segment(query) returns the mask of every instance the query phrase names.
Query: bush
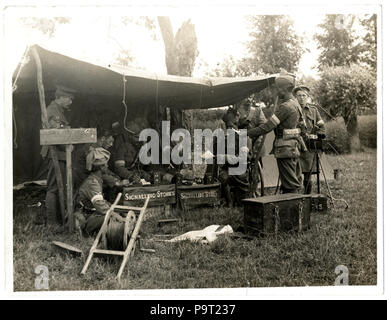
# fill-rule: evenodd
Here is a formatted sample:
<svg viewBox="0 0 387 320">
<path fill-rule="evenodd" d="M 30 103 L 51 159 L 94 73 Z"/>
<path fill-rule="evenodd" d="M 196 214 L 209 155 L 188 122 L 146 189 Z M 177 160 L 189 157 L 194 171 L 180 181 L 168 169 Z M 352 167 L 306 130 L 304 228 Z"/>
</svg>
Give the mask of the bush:
<svg viewBox="0 0 387 320">
<path fill-rule="evenodd" d="M 312 91 L 313 95 L 322 107 L 329 111 L 333 115 L 340 115 L 349 117 L 352 115 L 358 115 L 366 109 L 376 111 L 376 75 L 368 69 L 359 65 L 352 65 L 350 66 L 327 67 L 320 73 L 320 80 L 313 84 Z"/>
<path fill-rule="evenodd" d="M 337 120 L 333 120 L 326 123 L 325 128 L 326 126 L 326 133 L 328 144 L 326 150 L 327 153 L 335 153 L 337 152 L 341 154 L 350 152 L 350 142 L 349 135 L 346 128 L 343 118 L 337 118 Z"/>
<path fill-rule="evenodd" d="M 223 120 L 222 122 L 222 118 L 226 112 L 226 109 L 203 109 L 201 110 L 195 110 L 193 114 L 193 128 L 196 129 L 209 129 L 214 130 L 218 128 L 226 129 Z"/>
<path fill-rule="evenodd" d="M 350 152 L 350 142 L 349 135 L 346 129 L 343 118 L 340 117 L 335 120 L 330 121 L 326 123 L 326 129 L 327 139 L 329 143 L 326 149 L 326 153 L 336 153 L 336 151 L 341 154 Z M 370 148 L 377 148 L 377 115 L 366 115 L 358 117 L 358 123 L 359 135 L 362 146 Z"/>
<path fill-rule="evenodd" d="M 194 119 L 198 121 L 198 122 L 203 121 L 212 121 L 221 120 L 223 116 L 226 112 L 226 109 L 198 109 L 200 110 L 195 110 L 193 111 L 194 117 Z"/>
<path fill-rule="evenodd" d="M 377 116 L 375 115 L 363 115 L 365 116 L 360 116 L 358 120 L 359 130 L 359 137 L 361 142 L 363 146 L 371 148 L 376 148 L 377 146 Z"/>
<path fill-rule="evenodd" d="M 376 111 L 376 74 L 371 70 L 359 65 L 346 66 L 328 67 L 324 68 L 320 75 L 320 79 L 313 89 L 313 95 L 324 109 L 328 111 L 334 116 L 340 116 L 344 117 L 347 131 L 350 134 L 352 151 L 359 151 L 360 143 L 358 134 L 358 128 L 357 117 L 367 110 Z"/>
</svg>

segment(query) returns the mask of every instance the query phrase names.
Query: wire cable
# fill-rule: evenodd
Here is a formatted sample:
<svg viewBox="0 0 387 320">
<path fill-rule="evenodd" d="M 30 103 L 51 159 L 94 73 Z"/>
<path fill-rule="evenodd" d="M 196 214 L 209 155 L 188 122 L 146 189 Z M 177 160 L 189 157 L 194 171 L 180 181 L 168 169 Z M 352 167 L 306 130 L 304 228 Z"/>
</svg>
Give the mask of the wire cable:
<svg viewBox="0 0 387 320">
<path fill-rule="evenodd" d="M 135 135 L 135 133 L 127 128 L 126 125 L 127 116 L 128 112 L 128 107 L 126 103 L 126 80 L 124 72 L 123 75 L 123 97 L 122 102 L 125 108 L 125 112 L 123 124 L 124 129 L 128 132 L 134 135 Z"/>
<path fill-rule="evenodd" d="M 14 128 L 13 146 L 14 149 L 18 149 L 17 138 L 17 126 L 15 114 L 15 107 L 12 107 L 12 116 Z"/>
<path fill-rule="evenodd" d="M 13 92 L 17 90 L 17 82 L 20 75 L 22 69 L 26 63 L 26 57 L 29 51 L 30 45 L 28 45 L 25 50 L 23 54 L 22 59 L 19 65 L 17 73 L 14 81 L 12 85 L 12 92 Z M 12 114 L 14 133 L 13 144 L 13 148 L 16 149 L 18 149 L 17 138 L 17 126 L 15 114 L 15 109 L 13 106 L 12 110 Z"/>
<path fill-rule="evenodd" d="M 20 73 L 22 69 L 26 63 L 26 57 L 30 47 L 30 45 L 28 45 L 22 57 L 22 59 L 19 65 L 18 71 L 16 75 L 15 79 L 12 85 L 12 91 L 14 92 L 17 88 L 17 83 Z"/>
</svg>

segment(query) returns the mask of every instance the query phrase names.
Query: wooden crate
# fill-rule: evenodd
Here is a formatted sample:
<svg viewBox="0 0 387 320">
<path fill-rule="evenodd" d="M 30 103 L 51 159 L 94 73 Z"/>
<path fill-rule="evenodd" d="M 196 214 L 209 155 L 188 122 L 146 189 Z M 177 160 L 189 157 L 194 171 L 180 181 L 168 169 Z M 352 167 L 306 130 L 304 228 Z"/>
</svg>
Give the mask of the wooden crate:
<svg viewBox="0 0 387 320">
<path fill-rule="evenodd" d="M 246 234 L 257 235 L 275 234 L 282 231 L 296 231 L 300 232 L 310 228 L 310 210 L 311 206 L 310 202 L 311 198 L 310 195 L 290 194 L 280 194 L 282 195 L 267 196 L 242 200 L 244 207 L 244 226 Z"/>
<path fill-rule="evenodd" d="M 220 205 L 220 200 L 221 194 L 220 183 L 216 183 L 212 184 L 204 184 L 188 186 L 177 186 L 177 200 L 179 204 L 184 211 L 194 208 L 205 206 L 215 206 Z"/>
<path fill-rule="evenodd" d="M 311 212 L 317 212 L 323 214 L 327 214 L 328 212 L 327 198 L 325 195 L 321 194 L 311 194 Z"/>
<path fill-rule="evenodd" d="M 163 216 L 164 217 L 169 217 L 173 215 L 173 210 L 175 206 L 176 202 L 176 188 L 175 184 L 170 184 L 166 185 L 152 185 L 132 187 L 123 187 L 123 204 L 127 206 L 142 206 L 147 196 L 151 197 L 150 198 L 146 214 L 144 218 L 144 222 L 150 218 Z"/>
</svg>

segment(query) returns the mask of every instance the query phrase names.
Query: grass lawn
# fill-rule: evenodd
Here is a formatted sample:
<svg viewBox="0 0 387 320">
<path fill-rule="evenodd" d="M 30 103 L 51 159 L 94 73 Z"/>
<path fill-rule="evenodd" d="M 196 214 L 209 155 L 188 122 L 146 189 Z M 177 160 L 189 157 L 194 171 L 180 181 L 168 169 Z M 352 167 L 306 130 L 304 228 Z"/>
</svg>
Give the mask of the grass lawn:
<svg viewBox="0 0 387 320">
<path fill-rule="evenodd" d="M 29 192 L 14 193 L 14 291 L 34 291 L 35 275 L 34 270 L 37 265 L 47 265 L 49 272 L 49 290 L 152 289 L 188 288 L 273 287 L 290 286 L 332 286 L 336 279 L 335 268 L 339 265 L 345 265 L 349 270 L 349 285 L 377 285 L 376 184 L 376 150 L 370 149 L 362 153 L 342 157 L 328 156 L 332 167 L 342 169 L 343 174 L 341 180 L 330 183 L 335 198 L 345 198 L 351 207 L 346 211 L 340 202 L 335 209 L 330 205 L 329 215 L 312 214 L 311 229 L 299 235 L 287 234 L 252 240 L 234 239 L 228 236 L 221 237 L 211 245 L 204 245 L 186 242 L 178 243 L 167 243 L 154 241 L 154 234 L 181 234 L 188 231 L 201 229 L 212 224 L 229 224 L 235 229 L 243 223 L 243 209 L 204 209 L 190 212 L 180 218 L 179 223 L 157 227 L 157 220 L 162 217 L 151 217 L 144 222 L 141 234 L 144 248 L 155 248 L 156 253 L 137 253 L 129 262 L 119 283 L 114 279 L 120 264 L 94 258 L 85 276 L 79 275 L 85 258 L 74 258 L 59 252 L 52 246 L 51 241 L 56 240 L 77 246 L 86 253 L 94 239 L 89 238 L 80 243 L 77 235 L 55 234 L 54 228 L 32 225 L 32 212 L 26 208 L 26 204 L 35 202 L 38 197 L 45 194 Z"/>
</svg>

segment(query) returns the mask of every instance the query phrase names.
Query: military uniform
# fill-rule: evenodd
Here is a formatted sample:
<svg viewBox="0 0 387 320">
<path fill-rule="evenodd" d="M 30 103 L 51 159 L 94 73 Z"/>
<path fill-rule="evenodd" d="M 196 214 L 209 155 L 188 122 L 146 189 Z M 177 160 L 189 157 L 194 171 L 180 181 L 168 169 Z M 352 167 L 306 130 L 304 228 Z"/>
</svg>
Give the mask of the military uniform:
<svg viewBox="0 0 387 320">
<path fill-rule="evenodd" d="M 255 138 L 259 136 L 267 133 L 274 129 L 275 134 L 275 138 L 272 151 L 277 159 L 277 163 L 281 182 L 281 187 L 284 194 L 290 192 L 295 193 L 300 191 L 302 180 L 300 163 L 298 157 L 299 157 L 300 139 L 291 139 L 285 140 L 283 135 L 285 129 L 295 129 L 298 125 L 300 117 L 300 111 L 298 103 L 293 97 L 287 100 L 283 100 L 271 118 L 263 124 L 255 128 L 248 129 L 248 134 L 251 138 Z"/>
<path fill-rule="evenodd" d="M 110 209 L 111 204 L 104 199 L 103 194 L 103 180 L 101 171 L 96 173 L 91 173 L 82 184 L 79 189 L 78 202 L 83 208 L 82 212 L 84 213 L 86 217 L 84 225 L 82 226 L 84 231 L 88 234 L 91 235 L 98 232 L 103 223 L 106 212 Z M 88 211 L 91 214 L 87 214 Z"/>
<path fill-rule="evenodd" d="M 57 221 L 61 221 L 61 218 L 59 202 L 58 189 L 54 167 L 52 159 L 50 153 L 49 158 L 50 158 L 47 179 L 46 206 L 47 216 L 54 221 L 55 217 Z M 55 129 L 68 128 L 69 124 L 64 114 L 64 108 L 58 104 L 53 100 L 47 108 L 47 115 L 49 126 L 49 128 L 57 128 Z M 57 152 L 59 166 L 62 177 L 64 188 L 64 199 L 66 199 L 66 161 L 66 157 L 65 146 L 55 146 L 56 154 Z M 48 146 L 42 146 L 42 156 L 46 157 L 48 149 Z"/>
<path fill-rule="evenodd" d="M 312 134 L 316 135 L 318 134 L 325 133 L 324 121 L 322 119 L 317 107 L 311 104 L 307 104 L 306 106 L 302 107 L 302 110 L 306 126 L 306 134 Z M 313 153 L 307 152 L 303 152 L 300 157 L 300 160 L 303 173 L 310 172 L 313 167 L 312 166 L 313 157 Z M 315 173 L 314 169 L 312 172 Z"/>
<path fill-rule="evenodd" d="M 234 201 L 231 192 L 232 187 L 237 205 L 241 205 L 241 200 L 248 196 L 249 188 L 249 176 L 247 172 L 243 174 L 239 175 L 229 175 L 229 168 L 238 167 L 239 163 L 232 164 L 227 160 L 228 156 L 225 157 L 225 165 L 222 165 L 219 174 L 219 181 L 221 182 L 222 190 L 225 196 L 228 206 L 231 207 Z M 227 129 L 231 129 L 238 130 L 239 112 L 234 109 L 229 109 L 223 118 L 224 123 L 225 122 Z M 225 150 L 227 155 L 229 154 L 228 150 L 229 146 L 231 150 L 237 152 L 239 151 L 239 138 L 237 132 L 235 135 L 235 140 L 230 143 L 231 144 L 227 143 L 227 136 L 225 143 L 227 149 Z M 237 153 L 235 156 L 238 157 Z"/>
<path fill-rule="evenodd" d="M 303 135 L 307 140 L 310 133 L 315 135 L 320 134 L 325 134 L 325 130 L 324 123 L 318 110 L 317 107 L 311 104 L 306 104 L 302 109 L 303 117 L 305 122 L 305 126 L 304 130 Z M 314 154 L 313 152 L 306 151 L 301 153 L 300 160 L 302 171 L 304 175 L 304 183 L 305 193 L 311 193 L 312 185 L 310 181 L 310 174 L 316 173 L 316 164 Z"/>
<path fill-rule="evenodd" d="M 88 177 L 89 171 L 85 167 L 87 154 L 93 149 L 101 146 L 97 143 L 95 144 L 87 144 L 79 145 L 73 154 L 74 157 L 73 162 L 73 175 L 74 189 L 78 190 L 83 181 Z M 115 187 L 117 182 L 121 181 L 120 177 L 109 169 L 105 169 L 107 170 L 102 174 L 103 184 L 111 188 Z"/>
<path fill-rule="evenodd" d="M 302 121 L 299 126 L 301 130 L 302 137 L 308 142 L 310 135 L 316 135 L 325 134 L 325 130 L 324 123 L 316 106 L 312 104 L 308 103 L 308 98 L 310 93 L 310 89 L 304 85 L 300 85 L 294 89 L 292 94 L 296 95 L 299 102 L 302 114 Z M 312 184 L 310 180 L 310 175 L 316 173 L 316 168 L 315 153 L 306 151 L 301 153 L 300 160 L 302 171 L 304 175 L 304 192 L 307 194 L 311 193 L 312 189 Z M 316 140 L 316 137 L 312 138 Z"/>
<path fill-rule="evenodd" d="M 259 168 L 259 164 L 263 167 L 262 158 L 266 151 L 264 144 L 264 136 L 260 136 L 255 139 L 248 138 L 248 146 L 251 151 L 251 160 L 250 162 L 252 167 L 251 176 L 251 184 L 252 192 L 255 193 L 258 185 L 260 181 Z M 249 129 L 257 127 L 266 122 L 266 118 L 261 108 L 258 107 L 253 109 L 249 108 L 248 114 L 244 117 L 242 115 L 239 121 L 239 129 Z"/>
<path fill-rule="evenodd" d="M 139 184 L 141 177 L 148 181 L 150 180 L 149 174 L 140 168 L 132 169 L 131 168 L 135 163 L 137 159 L 138 155 L 138 149 L 136 148 L 133 140 L 129 138 L 124 136 L 123 134 L 118 134 L 115 138 L 114 144 L 112 148 L 112 153 L 110 161 L 110 167 L 116 175 L 117 175 L 122 179 L 126 179 L 135 184 Z"/>
<path fill-rule="evenodd" d="M 253 108 L 255 109 L 250 109 L 248 115 L 245 117 L 241 117 L 239 121 L 238 128 L 241 129 L 249 129 L 260 126 L 262 124 L 266 122 L 266 118 L 261 108 Z M 259 137 L 251 141 L 253 157 L 261 157 L 265 154 L 265 150 L 264 145 L 261 145 L 263 138 L 262 136 Z"/>
</svg>

